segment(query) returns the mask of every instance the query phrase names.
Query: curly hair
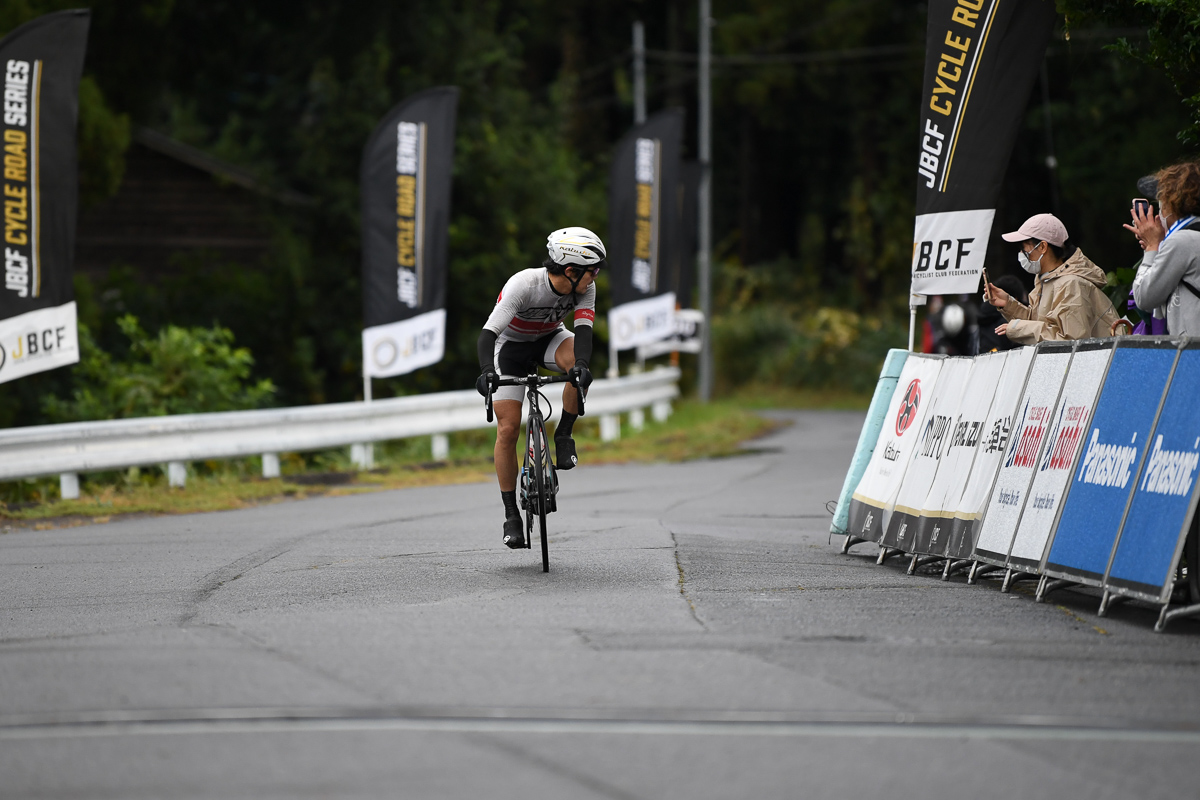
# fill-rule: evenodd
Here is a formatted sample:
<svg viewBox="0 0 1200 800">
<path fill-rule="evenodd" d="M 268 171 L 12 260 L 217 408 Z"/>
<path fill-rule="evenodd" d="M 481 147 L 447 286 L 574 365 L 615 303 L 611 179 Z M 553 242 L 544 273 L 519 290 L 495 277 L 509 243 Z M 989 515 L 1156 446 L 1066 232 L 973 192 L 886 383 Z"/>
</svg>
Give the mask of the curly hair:
<svg viewBox="0 0 1200 800">
<path fill-rule="evenodd" d="M 1155 176 L 1158 181 L 1157 197 L 1161 206 L 1165 205 L 1178 217 L 1200 214 L 1200 164 L 1193 162 L 1184 162 L 1160 170 Z"/>
</svg>

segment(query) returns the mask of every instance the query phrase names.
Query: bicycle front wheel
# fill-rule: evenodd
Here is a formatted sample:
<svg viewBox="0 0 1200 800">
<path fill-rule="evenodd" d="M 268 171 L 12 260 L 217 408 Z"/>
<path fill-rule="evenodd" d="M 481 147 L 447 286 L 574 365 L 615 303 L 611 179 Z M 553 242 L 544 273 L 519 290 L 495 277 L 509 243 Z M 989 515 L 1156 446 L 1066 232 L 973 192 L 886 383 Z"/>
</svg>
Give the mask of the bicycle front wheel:
<svg viewBox="0 0 1200 800">
<path fill-rule="evenodd" d="M 543 572 L 549 572 L 547 525 L 546 518 L 550 499 L 549 495 L 550 485 L 547 467 L 547 459 L 545 431 L 540 421 L 530 432 L 530 437 L 533 443 L 534 486 L 538 499 L 536 505 L 539 520 L 542 558 Z"/>
</svg>

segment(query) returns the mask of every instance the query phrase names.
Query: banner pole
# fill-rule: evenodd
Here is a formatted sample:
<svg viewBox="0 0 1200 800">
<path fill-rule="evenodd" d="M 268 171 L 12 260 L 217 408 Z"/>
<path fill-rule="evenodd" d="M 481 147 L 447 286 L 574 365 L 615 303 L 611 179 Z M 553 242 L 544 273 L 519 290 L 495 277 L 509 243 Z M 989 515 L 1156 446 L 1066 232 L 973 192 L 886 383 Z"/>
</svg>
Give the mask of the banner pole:
<svg viewBox="0 0 1200 800">
<path fill-rule="evenodd" d="M 697 198 L 699 217 L 698 223 L 699 245 L 698 262 L 700 304 L 704 318 L 699 365 L 699 396 L 705 403 L 711 398 L 714 381 L 714 365 L 711 344 L 712 311 L 711 294 L 711 95 L 710 71 L 711 65 L 711 0 L 699 0 L 699 99 L 699 155 L 701 174 Z"/>
<path fill-rule="evenodd" d="M 634 101 L 634 123 L 640 125 L 646 121 L 645 47 L 644 26 L 641 21 L 634 21 L 633 26 L 633 73 L 634 83 L 633 87 Z"/>
<path fill-rule="evenodd" d="M 914 349 L 915 330 L 916 316 L 916 305 L 910 303 L 910 315 L 908 335 L 908 351 L 912 352 Z"/>
</svg>

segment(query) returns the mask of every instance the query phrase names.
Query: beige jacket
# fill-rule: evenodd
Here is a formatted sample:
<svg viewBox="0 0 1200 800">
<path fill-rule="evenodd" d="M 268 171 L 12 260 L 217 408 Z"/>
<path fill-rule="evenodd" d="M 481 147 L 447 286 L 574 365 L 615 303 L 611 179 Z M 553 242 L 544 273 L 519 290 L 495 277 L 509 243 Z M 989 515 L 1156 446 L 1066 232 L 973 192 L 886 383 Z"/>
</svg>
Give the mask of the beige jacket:
<svg viewBox="0 0 1200 800">
<path fill-rule="evenodd" d="M 1068 340 L 1111 336 L 1111 325 L 1118 317 L 1112 303 L 1102 290 L 1106 283 L 1106 274 L 1085 256 L 1079 248 L 1069 259 L 1051 272 L 1039 275 L 1034 288 L 1029 295 L 1029 307 L 1011 299 L 1000 311 L 1008 321 L 1007 335 L 1010 340 L 1023 345 L 1031 345 L 1041 341 Z"/>
</svg>

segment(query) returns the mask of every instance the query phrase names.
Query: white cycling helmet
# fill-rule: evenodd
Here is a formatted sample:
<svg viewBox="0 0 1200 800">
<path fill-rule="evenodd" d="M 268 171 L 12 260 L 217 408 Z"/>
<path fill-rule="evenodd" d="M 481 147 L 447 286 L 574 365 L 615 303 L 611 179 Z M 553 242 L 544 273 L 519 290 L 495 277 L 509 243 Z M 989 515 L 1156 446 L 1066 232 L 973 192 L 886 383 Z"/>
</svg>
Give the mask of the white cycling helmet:
<svg viewBox="0 0 1200 800">
<path fill-rule="evenodd" d="M 585 267 L 592 267 L 600 264 L 606 257 L 606 251 L 603 242 L 594 232 L 582 227 L 569 227 L 553 231 L 547 238 L 547 247 L 550 261 L 560 267 L 577 265 Z"/>
</svg>

